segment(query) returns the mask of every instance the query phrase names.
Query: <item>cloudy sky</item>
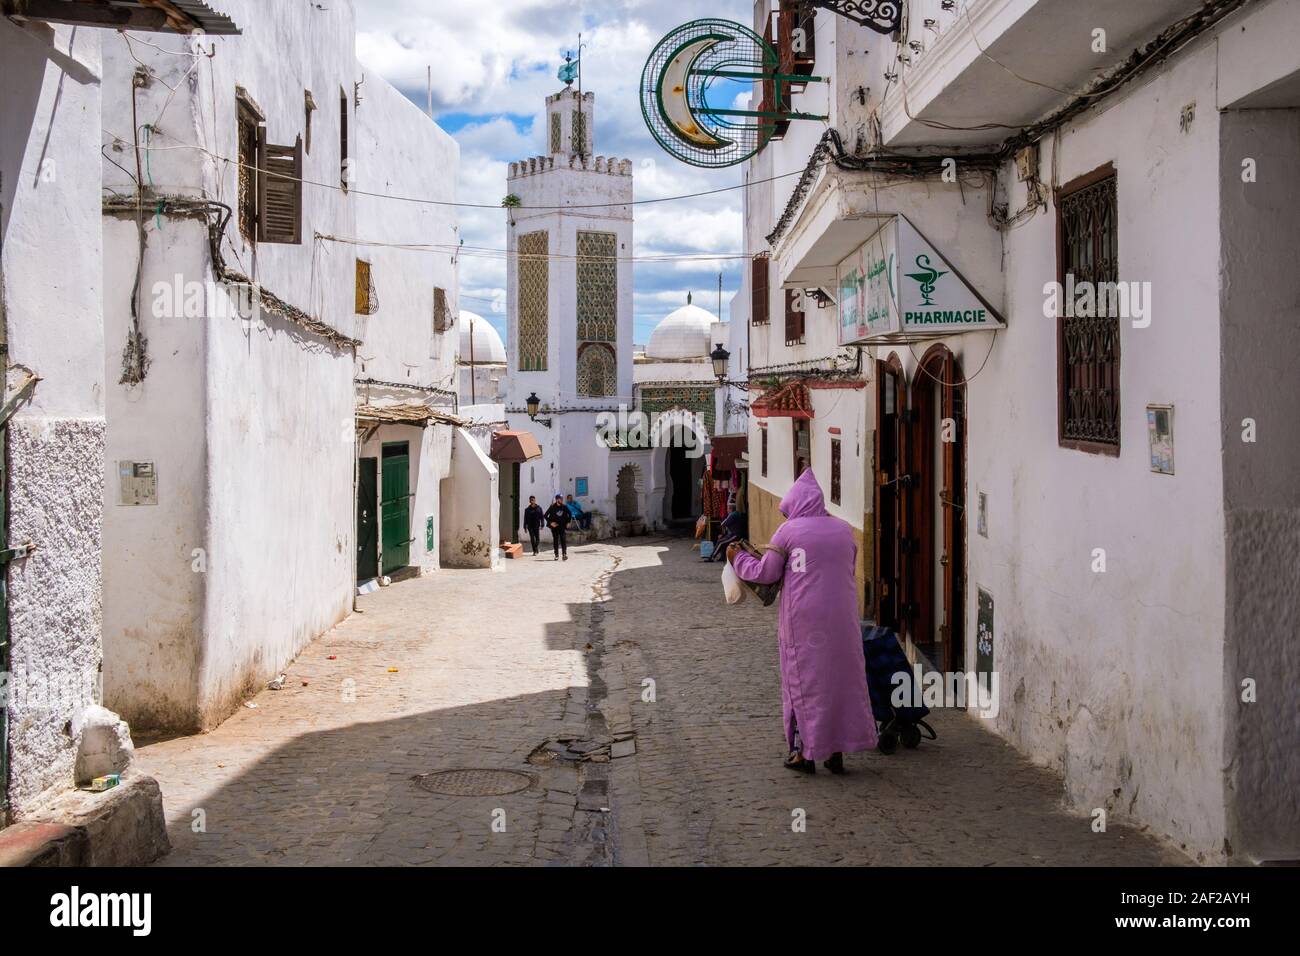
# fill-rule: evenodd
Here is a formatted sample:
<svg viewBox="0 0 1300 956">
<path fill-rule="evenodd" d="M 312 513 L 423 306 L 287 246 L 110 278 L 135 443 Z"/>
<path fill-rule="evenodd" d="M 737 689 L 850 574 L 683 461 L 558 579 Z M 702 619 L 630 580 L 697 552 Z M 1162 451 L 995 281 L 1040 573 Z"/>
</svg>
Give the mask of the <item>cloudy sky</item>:
<svg viewBox="0 0 1300 956">
<path fill-rule="evenodd" d="M 507 163 L 545 152 L 544 98 L 564 87 L 555 77 L 566 51 L 576 51 L 578 33 L 583 34 L 583 90 L 596 92 L 595 153 L 633 159 L 637 200 L 680 195 L 740 183 L 739 167 L 711 172 L 687 166 L 664 153 L 645 127 L 637 97 L 641 70 L 653 46 L 673 27 L 697 17 L 720 16 L 748 22 L 751 0 L 356 0 L 359 59 L 425 107 L 427 67 L 432 66 L 434 117 L 461 143 L 460 201 L 498 204 L 506 194 Z M 711 197 L 636 207 L 636 255 L 739 252 L 742 244 L 739 190 Z M 716 312 L 718 271 L 724 272 L 723 317 L 739 284 L 740 267 L 734 262 L 636 264 L 635 342 L 643 344 L 659 318 L 686 302 L 687 291 L 695 291 L 696 303 Z M 461 307 L 490 318 L 504 334 L 505 262 L 461 257 Z M 505 248 L 505 213 L 493 210 L 461 210 L 461 233 L 467 245 Z"/>
</svg>

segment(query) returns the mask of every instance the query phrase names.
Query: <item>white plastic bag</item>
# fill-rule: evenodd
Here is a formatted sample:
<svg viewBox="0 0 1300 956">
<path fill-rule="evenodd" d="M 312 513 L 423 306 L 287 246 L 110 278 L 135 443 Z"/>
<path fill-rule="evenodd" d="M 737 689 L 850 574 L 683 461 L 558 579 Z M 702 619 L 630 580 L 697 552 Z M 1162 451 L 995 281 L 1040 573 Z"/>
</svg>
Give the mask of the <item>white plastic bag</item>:
<svg viewBox="0 0 1300 956">
<path fill-rule="evenodd" d="M 724 564 L 722 574 L 722 584 L 727 605 L 734 605 L 740 603 L 744 598 L 748 589 L 743 585 L 729 562 Z"/>
</svg>

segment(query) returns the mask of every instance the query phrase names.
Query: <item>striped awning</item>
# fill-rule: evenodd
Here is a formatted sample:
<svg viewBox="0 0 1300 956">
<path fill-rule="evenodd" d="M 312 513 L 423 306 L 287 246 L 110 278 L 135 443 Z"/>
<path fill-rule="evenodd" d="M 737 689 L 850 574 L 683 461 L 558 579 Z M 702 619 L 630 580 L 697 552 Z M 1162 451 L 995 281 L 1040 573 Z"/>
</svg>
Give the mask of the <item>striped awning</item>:
<svg viewBox="0 0 1300 956">
<path fill-rule="evenodd" d="M 228 15 L 217 12 L 204 0 L 0 0 L 0 15 L 72 25 L 136 31 L 170 32 L 188 34 L 196 30 L 215 36 L 240 34 L 241 30 Z"/>
</svg>

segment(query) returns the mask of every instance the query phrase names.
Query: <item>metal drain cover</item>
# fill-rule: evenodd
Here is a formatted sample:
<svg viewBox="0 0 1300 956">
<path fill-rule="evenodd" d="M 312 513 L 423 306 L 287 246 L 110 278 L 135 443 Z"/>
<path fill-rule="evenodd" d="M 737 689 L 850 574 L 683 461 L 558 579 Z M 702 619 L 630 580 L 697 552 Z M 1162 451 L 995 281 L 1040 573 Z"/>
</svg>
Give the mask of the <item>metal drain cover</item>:
<svg viewBox="0 0 1300 956">
<path fill-rule="evenodd" d="M 502 795 L 523 791 L 532 785 L 533 779 L 530 775 L 514 771 L 493 769 L 455 769 L 424 774 L 416 777 L 417 785 L 431 793 L 456 796 L 479 796 Z"/>
</svg>

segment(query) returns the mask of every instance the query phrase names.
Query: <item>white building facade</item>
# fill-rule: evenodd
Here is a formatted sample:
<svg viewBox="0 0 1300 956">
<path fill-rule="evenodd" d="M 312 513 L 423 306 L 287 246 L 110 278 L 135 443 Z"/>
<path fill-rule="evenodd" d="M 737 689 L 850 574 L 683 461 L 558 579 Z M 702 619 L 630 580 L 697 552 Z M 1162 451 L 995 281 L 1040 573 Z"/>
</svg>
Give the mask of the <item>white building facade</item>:
<svg viewBox="0 0 1300 956">
<path fill-rule="evenodd" d="M 495 558 L 495 489 L 464 491 L 453 479 L 460 461 L 475 490 L 491 484 L 495 471 L 460 437 L 456 415 L 456 223 L 444 206 L 387 202 L 384 192 L 454 201 L 458 150 L 454 142 L 378 76 L 357 66 L 352 4 L 294 9 L 230 0 L 220 5 L 244 27 L 243 37 L 173 40 L 148 47 L 117 36 L 105 52 L 104 354 L 108 425 L 104 540 L 105 702 L 143 729 L 186 733 L 214 727 L 316 637 L 351 613 L 359 579 L 431 571 L 448 562 L 490 567 Z M 145 180 L 136 199 L 136 155 Z"/>
<path fill-rule="evenodd" d="M 1283 262 L 1295 244 L 1296 157 L 1300 149 L 1300 56 L 1279 38 L 1298 35 L 1300 7 L 1285 0 L 1204 5 L 1194 0 L 1076 5 L 1039 0 L 985 0 L 951 12 L 935 1 L 910 4 L 897 41 L 818 9 L 808 72 L 831 79 L 792 94 L 793 109 L 829 115 L 839 141 L 800 121 L 749 164 L 746 217 L 752 315 L 751 383 L 796 360 L 816 374 L 781 374 L 771 385 L 806 387 L 786 403 L 808 417 L 754 414 L 750 430 L 751 481 L 777 500 L 806 460 L 829 492 L 831 455 L 839 454 L 840 515 L 864 530 L 863 614 L 900 630 L 912 652 L 942 669 L 998 674 L 1001 708 L 987 724 L 1036 761 L 1063 773 L 1069 804 L 1147 825 L 1206 862 L 1294 859 L 1300 851 L 1300 757 L 1276 744 L 1300 736 L 1294 703 L 1300 660 L 1293 634 L 1300 619 L 1300 503 L 1294 483 L 1300 439 L 1285 423 L 1300 392 L 1300 376 L 1269 358 L 1293 352 L 1297 321 L 1294 271 Z M 935 272 L 928 295 L 919 287 L 925 266 L 907 260 L 892 294 L 855 284 L 854 265 L 921 236 Z M 1123 285 L 1122 315 L 1052 308 L 1053 282 Z M 988 322 L 945 331 L 919 299 L 974 294 Z M 826 303 L 780 326 L 789 298 Z M 755 9 L 759 32 L 783 5 L 760 0 Z M 807 165 L 802 179 L 758 184 Z"/>
<path fill-rule="evenodd" d="M 558 494 L 573 494 L 585 510 L 615 515 L 617 480 L 608 449 L 597 440 L 598 415 L 629 409 L 632 403 L 633 185 L 631 161 L 595 155 L 595 94 L 566 89 L 547 99 L 548 154 L 510 164 L 508 193 L 518 205 L 507 209 L 509 264 L 507 304 L 507 349 L 509 364 L 505 403 L 510 430 L 531 430 L 540 444 L 543 456 L 521 465 L 519 501 L 534 495 L 544 503 Z M 535 394 L 542 408 L 534 422 L 527 414 L 527 399 Z"/>
<path fill-rule="evenodd" d="M 5 395 L 0 410 L 0 512 L 5 518 L 0 595 L 0 825 L 58 811 L 58 798 L 74 786 L 78 713 L 102 701 L 105 664 L 102 544 L 105 531 L 106 380 L 105 376 L 103 183 L 102 161 L 89 146 L 100 138 L 105 78 L 104 47 L 121 41 L 92 10 L 68 7 L 8 11 L 0 21 L 0 251 L 0 349 L 6 357 Z M 234 22 L 197 2 L 176 19 L 151 7 L 119 12 L 123 25 L 161 42 L 163 32 L 201 28 L 223 34 L 238 32 Z M 162 827 L 156 783 L 133 773 L 118 804 L 135 816 L 142 836 L 153 808 Z M 157 846 L 122 848 L 118 858 L 144 862 Z"/>
</svg>

